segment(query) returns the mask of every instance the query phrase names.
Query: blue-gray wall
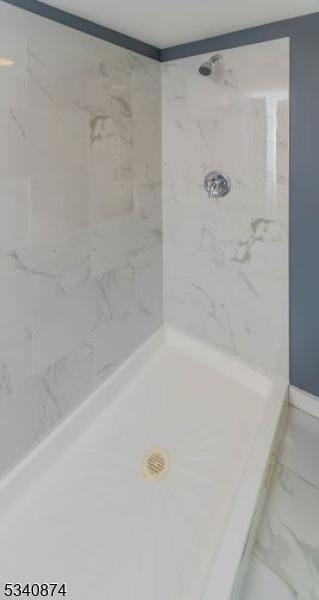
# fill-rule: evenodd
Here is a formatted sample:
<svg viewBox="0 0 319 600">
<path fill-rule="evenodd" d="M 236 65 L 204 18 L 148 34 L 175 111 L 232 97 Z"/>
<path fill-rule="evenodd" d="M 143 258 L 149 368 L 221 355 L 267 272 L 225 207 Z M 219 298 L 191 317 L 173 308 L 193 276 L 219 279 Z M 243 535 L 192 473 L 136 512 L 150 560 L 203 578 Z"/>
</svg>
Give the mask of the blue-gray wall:
<svg viewBox="0 0 319 600">
<path fill-rule="evenodd" d="M 127 36 L 53 8 L 35 0 L 2 0 L 12 4 L 88 33 L 158 60 L 164 61 L 284 37 L 290 36 L 291 100 L 290 203 L 290 379 L 292 384 L 302 389 L 319 396 L 319 279 L 317 275 L 317 264 L 319 257 L 319 194 L 318 190 L 319 154 L 319 12 L 295 19 L 291 19 L 263 26 L 161 50 Z"/>
<path fill-rule="evenodd" d="M 291 367 L 290 374 L 291 383 L 311 393 L 319 395 L 319 283 L 318 271 L 319 249 L 319 190 L 318 186 L 319 162 L 319 14 L 301 22 L 291 37 L 291 107 L 290 214 L 290 354 Z"/>
</svg>

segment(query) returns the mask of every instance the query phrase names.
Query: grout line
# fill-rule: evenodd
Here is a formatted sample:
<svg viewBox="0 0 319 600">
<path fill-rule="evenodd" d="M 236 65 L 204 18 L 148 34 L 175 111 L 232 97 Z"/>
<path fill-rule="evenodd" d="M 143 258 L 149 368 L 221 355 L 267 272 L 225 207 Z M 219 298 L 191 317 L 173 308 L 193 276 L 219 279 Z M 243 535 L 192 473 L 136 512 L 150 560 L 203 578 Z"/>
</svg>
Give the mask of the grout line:
<svg viewBox="0 0 319 600">
<path fill-rule="evenodd" d="M 294 474 L 296 476 L 304 483 L 309 485 L 314 489 L 319 492 L 319 487 L 315 484 L 310 481 L 304 477 L 299 473 L 293 469 L 287 466 L 279 460 L 276 461 L 279 466 L 283 468 L 289 472 Z"/>
</svg>

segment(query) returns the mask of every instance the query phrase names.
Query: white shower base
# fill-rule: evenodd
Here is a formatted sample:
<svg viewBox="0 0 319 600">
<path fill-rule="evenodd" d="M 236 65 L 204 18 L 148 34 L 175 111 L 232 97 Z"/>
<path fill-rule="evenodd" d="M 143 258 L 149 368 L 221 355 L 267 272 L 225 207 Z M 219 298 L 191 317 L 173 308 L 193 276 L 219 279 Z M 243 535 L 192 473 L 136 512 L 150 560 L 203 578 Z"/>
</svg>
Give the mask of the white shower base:
<svg viewBox="0 0 319 600">
<path fill-rule="evenodd" d="M 66 583 L 68 600 L 227 600 L 236 596 L 265 488 L 265 477 L 284 411 L 287 386 L 251 369 L 238 361 L 175 331 L 163 330 L 156 334 L 126 362 L 124 366 L 35 451 L 2 483 L 0 493 L 0 545 L 1 585 L 7 582 L 33 583 L 56 582 Z M 163 451 L 163 461 L 147 463 L 145 459 L 153 449 Z"/>
</svg>

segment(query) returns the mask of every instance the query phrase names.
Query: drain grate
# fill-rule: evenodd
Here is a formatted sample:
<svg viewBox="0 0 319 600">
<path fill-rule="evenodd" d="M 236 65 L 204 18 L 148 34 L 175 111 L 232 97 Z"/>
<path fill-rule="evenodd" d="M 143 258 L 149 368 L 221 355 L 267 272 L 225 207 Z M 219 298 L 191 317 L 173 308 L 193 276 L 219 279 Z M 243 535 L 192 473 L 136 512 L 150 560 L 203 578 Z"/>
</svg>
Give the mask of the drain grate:
<svg viewBox="0 0 319 600">
<path fill-rule="evenodd" d="M 143 470 L 145 478 L 150 481 L 156 482 L 161 480 L 168 473 L 170 465 L 170 460 L 169 456 L 166 451 L 159 447 L 154 447 L 144 456 L 143 465 Z"/>
</svg>

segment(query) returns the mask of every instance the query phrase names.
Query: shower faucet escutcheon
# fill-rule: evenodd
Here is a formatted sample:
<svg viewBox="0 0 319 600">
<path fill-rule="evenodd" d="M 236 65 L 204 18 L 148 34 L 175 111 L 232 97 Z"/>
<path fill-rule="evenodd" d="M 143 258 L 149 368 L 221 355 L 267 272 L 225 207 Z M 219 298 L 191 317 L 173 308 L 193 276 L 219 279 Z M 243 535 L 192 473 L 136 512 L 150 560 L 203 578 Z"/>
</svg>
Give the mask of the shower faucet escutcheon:
<svg viewBox="0 0 319 600">
<path fill-rule="evenodd" d="M 231 190 L 231 179 L 225 174 L 219 171 L 212 171 L 206 175 L 204 182 L 204 186 L 210 198 L 217 197 L 217 198 L 226 196 Z"/>
</svg>

